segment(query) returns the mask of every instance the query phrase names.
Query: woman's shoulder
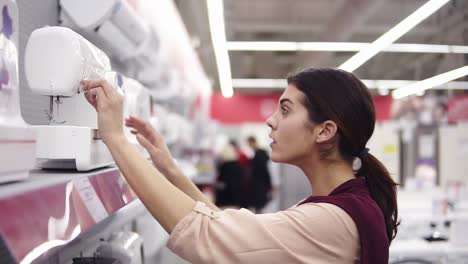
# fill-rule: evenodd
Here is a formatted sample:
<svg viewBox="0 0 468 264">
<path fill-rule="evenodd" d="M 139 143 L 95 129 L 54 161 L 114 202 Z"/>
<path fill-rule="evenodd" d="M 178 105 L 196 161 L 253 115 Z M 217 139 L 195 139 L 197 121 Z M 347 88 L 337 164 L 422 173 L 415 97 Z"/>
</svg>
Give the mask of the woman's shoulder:
<svg viewBox="0 0 468 264">
<path fill-rule="evenodd" d="M 268 223 L 268 227 L 270 231 L 280 233 L 288 237 L 293 238 L 297 241 L 304 237 L 309 241 L 316 241 L 313 243 L 330 246 L 340 243 L 348 245 L 351 251 L 354 252 L 359 248 L 359 233 L 356 225 L 350 216 L 342 209 L 335 205 L 326 203 L 309 203 L 297 206 L 293 206 L 283 211 L 271 214 L 261 215 L 257 215 L 260 219 L 265 217 L 264 223 Z"/>
<path fill-rule="evenodd" d="M 338 206 L 331 203 L 320 202 L 318 203 L 306 203 L 298 205 L 297 204 L 283 211 L 286 214 L 297 215 L 303 218 L 313 218 L 320 217 L 321 219 L 328 218 L 334 218 L 338 217 L 347 220 L 352 220 L 350 216 L 343 209 Z"/>
<path fill-rule="evenodd" d="M 335 231 L 339 233 L 345 232 L 357 237 L 357 228 L 352 218 L 341 208 L 335 205 L 327 203 L 308 203 L 297 206 L 295 205 L 285 210 L 270 214 L 261 214 L 256 217 L 268 219 L 271 223 L 283 224 L 287 223 L 298 227 L 302 227 L 311 231 L 319 229 L 323 229 L 328 230 L 332 226 L 336 226 Z"/>
</svg>

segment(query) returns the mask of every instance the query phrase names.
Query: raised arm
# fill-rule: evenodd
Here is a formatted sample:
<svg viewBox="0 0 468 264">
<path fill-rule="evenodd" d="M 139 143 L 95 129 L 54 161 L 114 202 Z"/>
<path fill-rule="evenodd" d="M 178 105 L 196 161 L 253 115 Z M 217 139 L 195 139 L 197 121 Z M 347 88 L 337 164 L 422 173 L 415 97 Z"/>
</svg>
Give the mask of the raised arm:
<svg viewBox="0 0 468 264">
<path fill-rule="evenodd" d="M 214 210 L 219 211 L 219 210 L 199 189 L 188 177 L 183 174 L 183 173 L 174 161 L 164 140 L 158 131 L 148 122 L 138 117 L 131 116 L 125 120 L 125 125 L 132 128 L 132 133 L 136 135 L 139 142 L 148 152 L 156 168 L 176 187 L 196 201 L 201 201 Z"/>
<path fill-rule="evenodd" d="M 137 151 L 128 141 L 124 135 L 123 130 L 123 119 L 122 115 L 123 103 L 123 97 L 104 80 L 95 80 L 91 81 L 83 81 L 83 88 L 86 98 L 95 108 L 98 114 L 98 123 L 100 136 L 109 149 L 119 169 L 137 195 L 151 213 L 167 232 L 171 233 L 173 229 L 180 220 L 191 212 L 195 205 L 195 200 L 177 188 L 172 184 Z M 137 134 L 137 138 L 141 141 L 142 136 Z"/>
</svg>

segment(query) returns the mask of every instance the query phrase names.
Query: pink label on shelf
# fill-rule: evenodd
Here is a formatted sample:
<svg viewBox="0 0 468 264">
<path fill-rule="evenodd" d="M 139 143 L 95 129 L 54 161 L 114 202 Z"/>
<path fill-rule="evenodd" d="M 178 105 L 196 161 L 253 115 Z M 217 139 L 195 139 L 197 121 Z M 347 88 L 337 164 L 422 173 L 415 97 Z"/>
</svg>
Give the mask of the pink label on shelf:
<svg viewBox="0 0 468 264">
<path fill-rule="evenodd" d="M 76 179 L 72 181 L 79 194 L 83 202 L 91 216 L 96 223 L 106 218 L 108 214 L 103 204 L 95 191 L 93 186 L 87 177 Z"/>
</svg>

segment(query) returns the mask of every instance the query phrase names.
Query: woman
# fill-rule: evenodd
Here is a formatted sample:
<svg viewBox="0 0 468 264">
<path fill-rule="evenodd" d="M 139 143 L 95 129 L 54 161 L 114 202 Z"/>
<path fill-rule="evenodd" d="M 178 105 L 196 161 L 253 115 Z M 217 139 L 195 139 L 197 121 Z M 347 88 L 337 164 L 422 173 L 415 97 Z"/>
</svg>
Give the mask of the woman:
<svg viewBox="0 0 468 264">
<path fill-rule="evenodd" d="M 256 215 L 245 209 L 221 211 L 204 197 L 201 193 L 180 171 L 174 163 L 161 137 L 148 123 L 133 117 L 126 120 L 126 125 L 133 128 L 139 142 L 148 150 L 157 169 L 143 159 L 125 138 L 122 131 L 122 97 L 104 81 L 84 81 L 85 96 L 97 110 L 100 134 L 113 156 L 120 170 L 144 204 L 161 225 L 171 234 L 167 245 L 174 253 L 194 263 L 387 263 L 389 242 L 396 236 L 397 224 L 396 185 L 382 164 L 373 156 L 367 152 L 365 147 L 374 130 L 375 114 L 372 99 L 365 85 L 350 73 L 332 69 L 308 69 L 288 77 L 288 86 L 281 97 L 276 112 L 266 121 L 271 130 L 271 160 L 298 166 L 308 178 L 312 189 L 312 196 L 287 210 L 271 214 Z"/>
<path fill-rule="evenodd" d="M 239 160 L 238 154 L 234 146 L 230 142 L 224 146 L 219 155 L 217 162 L 217 168 L 216 195 L 216 206 L 223 207 L 240 208 L 242 197 L 242 190 L 243 170 Z"/>
<path fill-rule="evenodd" d="M 266 151 L 260 148 L 254 136 L 249 136 L 247 139 L 248 146 L 253 150 L 254 154 L 252 158 L 249 163 L 248 187 L 248 191 L 246 196 L 247 200 L 246 204 L 253 207 L 255 213 L 260 213 L 262 210 L 271 199 L 272 186 L 271 182 L 271 178 L 268 166 L 268 163 L 270 159 Z"/>
</svg>

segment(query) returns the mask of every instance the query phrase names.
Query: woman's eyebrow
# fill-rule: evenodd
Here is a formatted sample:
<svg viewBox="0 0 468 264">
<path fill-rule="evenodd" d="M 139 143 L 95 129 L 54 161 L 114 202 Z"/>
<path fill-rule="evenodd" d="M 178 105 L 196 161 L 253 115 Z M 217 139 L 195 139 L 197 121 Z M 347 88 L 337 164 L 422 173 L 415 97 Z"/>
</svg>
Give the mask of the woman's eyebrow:
<svg viewBox="0 0 468 264">
<path fill-rule="evenodd" d="M 280 99 L 280 104 L 282 104 L 286 102 L 289 102 L 290 104 L 294 104 L 293 103 L 290 99 L 286 98 L 282 98 L 284 99 Z"/>
</svg>

